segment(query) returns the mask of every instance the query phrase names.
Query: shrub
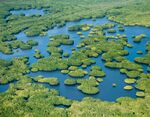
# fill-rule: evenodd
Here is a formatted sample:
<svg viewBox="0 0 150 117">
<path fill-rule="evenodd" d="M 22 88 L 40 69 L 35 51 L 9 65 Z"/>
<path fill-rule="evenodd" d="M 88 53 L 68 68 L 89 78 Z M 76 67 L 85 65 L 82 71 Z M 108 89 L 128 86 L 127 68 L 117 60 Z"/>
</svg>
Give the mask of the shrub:
<svg viewBox="0 0 150 117">
<path fill-rule="evenodd" d="M 137 54 L 143 54 L 143 52 L 141 51 L 137 51 Z"/>
<path fill-rule="evenodd" d="M 81 69 L 77 69 L 73 71 L 71 71 L 67 74 L 72 77 L 84 77 L 87 73 L 87 72 Z"/>
<path fill-rule="evenodd" d="M 118 25 L 118 29 L 120 32 L 124 32 L 125 30 L 123 26 L 121 24 L 119 27 Z"/>
<path fill-rule="evenodd" d="M 66 79 L 64 82 L 64 84 L 69 85 L 75 85 L 76 84 L 76 80 L 74 80 L 69 78 L 70 79 Z"/>
<path fill-rule="evenodd" d="M 69 70 L 61 70 L 61 73 L 66 74 L 70 73 L 69 72 Z"/>
<path fill-rule="evenodd" d="M 136 82 L 136 80 L 134 79 L 130 79 L 128 78 L 123 81 L 128 84 L 132 84 Z"/>
<path fill-rule="evenodd" d="M 39 50 L 36 49 L 35 52 L 34 57 L 38 59 L 43 58 L 44 57 Z"/>
<path fill-rule="evenodd" d="M 100 85 L 99 84 L 95 78 L 90 78 L 85 80 L 83 79 L 79 79 L 78 78 L 77 83 L 81 85 L 77 87 L 78 89 L 84 93 L 89 94 L 96 94 L 100 91 L 99 90 L 96 86 Z"/>
<path fill-rule="evenodd" d="M 111 33 L 116 33 L 116 30 L 114 29 L 110 29 L 106 32 Z"/>
<path fill-rule="evenodd" d="M 45 83 L 47 83 L 51 85 L 58 85 L 59 83 L 59 82 L 58 78 L 45 78 L 41 76 L 37 77 L 34 79 L 34 80 L 38 82 Z"/>
<path fill-rule="evenodd" d="M 126 90 L 132 90 L 133 88 L 134 87 L 128 85 L 123 88 Z"/>
<path fill-rule="evenodd" d="M 37 46 L 38 44 L 38 42 L 33 40 L 28 40 L 27 43 L 28 44 L 32 46 Z"/>
<path fill-rule="evenodd" d="M 139 97 L 145 97 L 145 93 L 141 91 L 140 92 L 136 92 L 136 96 Z"/>
<path fill-rule="evenodd" d="M 146 37 L 146 35 L 144 34 L 139 35 L 134 37 L 134 42 L 139 43 L 137 42 L 141 42 L 142 39 Z"/>
</svg>

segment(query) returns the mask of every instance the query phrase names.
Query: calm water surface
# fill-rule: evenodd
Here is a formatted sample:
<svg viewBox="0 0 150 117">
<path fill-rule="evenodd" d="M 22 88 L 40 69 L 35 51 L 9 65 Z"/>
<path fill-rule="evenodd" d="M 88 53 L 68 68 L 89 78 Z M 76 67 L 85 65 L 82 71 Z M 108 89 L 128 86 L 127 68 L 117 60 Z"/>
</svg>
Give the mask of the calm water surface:
<svg viewBox="0 0 150 117">
<path fill-rule="evenodd" d="M 100 89 L 100 93 L 93 95 L 88 95 L 83 93 L 78 90 L 77 89 L 77 85 L 73 86 L 68 86 L 64 85 L 64 80 L 69 77 L 69 76 L 65 74 L 61 74 L 60 71 L 48 72 L 39 72 L 27 74 L 32 77 L 34 77 L 40 75 L 44 76 L 45 77 L 55 77 L 59 78 L 60 84 L 59 86 L 51 86 L 47 84 L 43 84 L 49 88 L 53 88 L 59 90 L 61 96 L 64 96 L 70 99 L 81 100 L 86 96 L 90 96 L 104 100 L 110 101 L 114 101 L 118 98 L 124 96 L 133 97 L 131 98 L 136 98 L 135 92 L 136 94 L 137 89 L 133 88 L 133 90 L 129 91 L 124 90 L 123 87 L 127 85 L 124 82 L 125 77 L 126 79 L 126 75 L 120 73 L 118 69 L 110 69 L 105 67 L 104 65 L 104 61 L 101 60 L 101 56 L 100 56 L 96 58 L 92 58 L 96 61 L 96 65 L 100 65 L 103 70 L 106 74 L 106 77 L 102 78 L 105 80 L 97 87 Z M 80 39 L 79 35 L 76 34 L 76 32 L 72 32 L 68 31 L 68 27 L 73 25 L 82 24 L 90 24 L 97 25 L 99 24 L 110 23 L 108 22 L 115 23 L 110 21 L 106 18 L 99 18 L 101 19 L 96 19 L 96 21 L 94 21 L 90 19 L 86 19 L 76 22 L 68 22 L 65 26 L 60 28 L 56 27 L 55 28 L 48 31 L 48 35 L 44 36 L 28 37 L 23 33 L 25 32 L 21 32 L 18 34 L 16 36 L 18 40 L 22 40 L 25 42 L 30 39 L 34 39 L 34 40 L 38 41 L 39 45 L 34 47 L 30 50 L 25 50 L 17 49 L 20 51 L 14 50 L 14 54 L 10 55 L 5 55 L 1 53 L 0 52 L 0 57 L 3 59 L 10 60 L 15 57 L 28 56 L 30 64 L 31 64 L 37 61 L 33 56 L 35 52 L 34 53 L 34 49 L 38 49 L 40 50 L 42 55 L 46 57 L 50 56 L 49 55 L 46 51 L 47 45 L 49 41 L 49 37 L 52 36 L 60 34 L 68 34 L 70 37 L 70 39 L 74 40 L 74 45 L 61 45 L 60 48 L 62 48 L 64 52 L 67 52 L 71 54 L 71 50 L 72 48 L 76 48 L 77 44 L 80 43 L 81 39 Z M 128 42 L 133 45 L 133 48 L 126 48 L 128 47 L 124 48 L 129 51 L 129 55 L 125 57 L 131 61 L 134 61 L 134 58 L 139 56 L 143 57 L 146 53 L 145 49 L 146 47 L 146 43 L 149 41 L 150 37 L 150 28 L 146 28 L 138 26 L 131 27 L 127 26 L 126 26 L 124 32 L 121 32 L 117 31 L 117 33 L 113 34 L 108 34 L 106 30 L 106 36 L 121 34 L 125 34 L 128 38 Z M 137 35 L 142 34 L 142 33 L 147 35 L 147 37 L 142 40 L 141 43 L 134 43 L 132 37 L 132 35 Z M 7 85 L 0 85 L 0 92 L 3 92 L 7 90 L 9 86 L 9 84 L 5 84 Z M 142 55 L 136 54 L 137 50 L 138 52 L 140 49 L 143 53 Z M 147 66 L 143 64 L 144 71 L 147 72 Z M 87 38 L 89 31 L 83 33 Z M 91 66 L 89 66 L 84 70 L 89 71 L 91 67 Z M 112 87 L 113 82 L 114 83 L 118 86 L 116 87 Z M 15 10 L 15 14 L 23 11 L 18 11 L 17 13 Z M 118 30 L 117 25 L 114 29 Z M 87 74 L 84 78 L 88 78 Z M 28 12 L 24 12 L 27 13 L 26 16 Z M 134 83 L 133 86 L 135 85 Z"/>
<path fill-rule="evenodd" d="M 44 10 L 42 8 L 41 10 L 35 9 L 29 9 L 25 10 L 11 10 L 10 13 L 14 15 L 15 14 L 16 15 L 25 14 L 25 16 L 36 15 L 44 15 Z"/>
</svg>

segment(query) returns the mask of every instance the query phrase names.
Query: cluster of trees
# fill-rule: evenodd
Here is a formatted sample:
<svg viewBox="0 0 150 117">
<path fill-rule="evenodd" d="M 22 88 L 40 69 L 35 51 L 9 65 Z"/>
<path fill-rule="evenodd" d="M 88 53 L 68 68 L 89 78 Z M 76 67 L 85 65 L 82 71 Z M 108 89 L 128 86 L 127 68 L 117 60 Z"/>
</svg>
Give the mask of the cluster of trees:
<svg viewBox="0 0 150 117">
<path fill-rule="evenodd" d="M 142 68 L 142 66 L 138 64 L 131 62 L 128 60 L 123 60 L 119 62 L 106 62 L 105 65 L 106 67 L 115 68 L 123 69 L 132 70 L 139 70 L 139 72 Z"/>
<path fill-rule="evenodd" d="M 24 57 L 20 58 L 15 58 L 11 61 L 7 61 L 2 59 L 0 59 L 0 69 L 1 67 L 0 74 L 0 84 L 6 84 L 10 82 L 24 78 L 24 74 L 29 73 L 29 68 L 27 64 L 28 60 L 28 59 L 27 57 Z"/>
<path fill-rule="evenodd" d="M 103 72 L 101 68 L 98 66 L 92 66 L 91 71 L 89 73 L 90 76 L 99 77 L 104 77 L 106 75 L 105 72 Z"/>
<path fill-rule="evenodd" d="M 23 50 L 32 49 L 33 46 L 37 46 L 38 44 L 38 42 L 34 40 L 29 40 L 26 42 L 24 42 L 20 40 L 15 40 L 13 41 L 9 42 L 11 43 L 7 42 L 0 42 L 0 51 L 4 53 L 5 54 L 13 54 L 13 49 L 15 49 L 19 48 Z"/>
<path fill-rule="evenodd" d="M 77 83 L 76 80 L 69 78 L 65 80 L 64 83 L 66 85 L 75 85 Z"/>
<path fill-rule="evenodd" d="M 51 85 L 59 85 L 59 81 L 58 78 L 50 77 L 52 78 L 44 78 L 43 76 L 39 76 L 33 79 L 36 81 L 42 83 L 47 83 Z"/>
<path fill-rule="evenodd" d="M 0 110 L 0 115 L 3 116 L 49 116 L 56 117 L 58 116 L 67 117 L 67 112 L 65 108 L 59 108 L 56 106 L 60 105 L 63 105 L 69 107 L 72 103 L 74 101 L 66 99 L 65 97 L 59 96 L 59 94 L 57 90 L 53 89 L 49 89 L 45 87 L 45 86 L 41 84 L 37 84 L 33 83 L 32 79 L 27 77 L 28 76 L 25 76 L 19 80 L 14 86 L 14 84 L 10 84 L 10 87 L 7 92 L 0 94 L 0 101 L 1 105 Z"/>
<path fill-rule="evenodd" d="M 120 25 L 119 24 L 118 29 L 120 32 L 124 32 L 125 30 L 126 29 L 122 26 L 124 25 Z"/>
<path fill-rule="evenodd" d="M 150 42 L 148 42 L 147 45 L 146 51 L 147 49 L 147 54 L 143 57 L 136 57 L 134 60 L 135 62 L 145 64 L 149 66 L 150 68 L 150 60 L 149 62 L 150 58 Z"/>
<path fill-rule="evenodd" d="M 79 77 L 77 78 L 84 77 L 87 73 L 87 72 L 81 69 L 75 69 L 77 70 L 73 70 L 69 71 L 68 75 L 72 77 Z"/>
<path fill-rule="evenodd" d="M 109 10 L 108 11 L 106 16 L 111 20 L 118 22 L 122 24 L 135 26 L 136 25 L 142 25 L 146 27 L 150 27 L 149 18 L 150 20 L 149 12 L 150 14 L 149 7 L 149 3 L 148 5 L 149 1 L 147 0 L 143 0 L 145 1 L 137 1 L 137 2 L 132 4 L 132 3 L 127 4 L 122 7 L 116 7 Z M 133 2 L 135 1 L 130 1 Z M 140 10 L 139 8 L 140 6 Z"/>
<path fill-rule="evenodd" d="M 98 83 L 97 80 L 93 77 L 92 77 L 88 79 L 79 79 L 78 78 L 77 83 L 80 84 L 77 88 L 79 90 L 83 92 L 83 93 L 90 94 L 97 94 L 99 91 L 100 90 L 96 87 L 99 85 L 99 81 Z"/>
<path fill-rule="evenodd" d="M 114 29 L 110 29 L 106 32 L 111 33 L 116 33 L 116 30 Z"/>
<path fill-rule="evenodd" d="M 26 43 L 20 40 L 15 40 L 17 41 L 14 41 L 10 43 L 10 48 L 11 46 L 14 50 L 15 49 L 19 48 L 25 50 L 30 49 L 34 46 L 37 46 L 38 44 L 38 42 L 34 40 L 28 40 Z"/>
<path fill-rule="evenodd" d="M 136 93 L 137 96 L 144 97 L 143 99 L 119 98 L 116 103 L 106 102 L 90 98 L 86 98 L 81 101 L 72 101 L 58 95 L 58 91 L 46 88 L 42 85 L 33 83 L 31 79 L 24 75 L 30 71 L 30 70 L 27 64 L 28 58 L 25 57 L 21 58 L 15 58 L 11 61 L 0 60 L 0 83 L 5 84 L 14 80 L 18 80 L 16 85 L 11 84 L 7 92 L 0 94 L 0 115 L 5 117 L 14 116 L 35 116 L 68 117 L 78 116 L 83 117 L 106 116 L 116 117 L 117 116 L 125 116 L 150 117 L 150 98 L 150 75 L 143 73 L 141 66 L 125 60 L 123 56 L 129 54 L 123 50 L 124 46 L 132 47 L 127 43 L 127 39 L 124 37 L 115 37 L 115 41 L 108 41 L 104 34 L 103 30 L 113 28 L 115 24 L 105 24 L 103 25 L 94 27 L 89 36 L 90 38 L 83 40 L 80 45 L 81 46 L 86 47 L 78 51 L 73 51 L 73 55 L 67 59 L 61 59 L 63 51 L 57 47 L 63 44 L 73 44 L 73 41 L 66 38 L 55 39 L 50 43 L 47 51 L 52 55 L 49 57 L 40 59 L 39 61 L 32 65 L 32 71 L 36 71 L 41 70 L 45 71 L 62 70 L 62 73 L 69 73 L 74 70 L 73 74 L 77 74 L 84 71 L 75 68 L 79 66 L 86 67 L 96 62 L 90 59 L 102 54 L 103 59 L 107 62 L 106 65 L 111 68 L 120 68 L 121 73 L 125 73 L 128 77 L 138 77 L 136 88 L 140 89 L 141 91 Z M 82 0 L 67 0 L 59 1 L 61 0 L 51 1 L 43 0 L 42 2 L 38 1 L 36 4 L 34 0 L 22 1 L 21 2 L 8 0 L 6 1 L 1 1 L 0 8 L 0 52 L 8 54 L 12 54 L 12 48 L 17 48 L 28 49 L 37 44 L 36 42 L 31 41 L 24 43 L 20 41 L 16 41 L 16 37 L 12 36 L 15 34 L 25 30 L 26 35 L 29 36 L 43 35 L 47 30 L 57 25 L 62 27 L 68 21 L 76 21 L 85 18 L 93 18 L 107 16 L 112 20 L 128 25 L 142 25 L 150 27 L 149 0 L 137 1 L 131 0 L 127 2 L 125 1 L 120 1 L 118 7 L 118 1 L 114 1 Z M 91 77 L 87 79 L 79 79 L 75 81 L 79 84 L 78 89 L 87 94 L 95 94 L 100 91 L 97 87 L 102 80 L 101 78 Z M 52 14 L 46 14 L 43 16 L 31 16 L 27 17 L 23 15 L 15 16 L 10 16 L 7 21 L 6 17 L 10 14 L 9 10 L 16 9 L 30 9 L 32 8 L 44 9 Z M 148 54 L 142 58 L 136 58 L 134 61 L 150 65 L 149 60 L 149 52 L 150 44 L 148 44 Z M 38 82 L 49 82 L 53 84 L 58 83 L 56 79 L 52 79 L 48 81 L 44 78 L 40 78 Z M 100 72 L 102 73 L 98 67 L 91 70 L 93 71 L 92 76 Z M 59 105 L 72 106 L 67 109 L 56 107 Z M 74 84 L 75 80 L 69 80 L 64 81 L 68 84 Z M 89 30 L 91 26 L 86 26 L 80 30 Z M 135 82 L 128 79 L 125 82 L 129 84 Z M 129 90 L 133 87 L 127 85 L 125 89 Z M 136 37 L 136 41 L 142 40 L 141 37 Z M 120 32 L 124 30 L 123 27 L 119 27 Z M 77 66 L 73 67 L 69 68 L 69 66 Z M 39 57 L 39 52 L 37 52 L 37 53 Z M 117 62 L 112 62 L 114 60 Z"/>
<path fill-rule="evenodd" d="M 89 24 L 80 24 L 82 25 L 77 25 L 71 26 L 67 29 L 70 31 L 86 31 L 91 30 L 89 29 L 93 26 Z M 80 32 L 79 35 L 81 34 Z"/>
<path fill-rule="evenodd" d="M 35 52 L 34 57 L 38 59 L 45 57 L 41 54 L 40 50 L 39 49 L 38 51 L 36 48 Z"/>
<path fill-rule="evenodd" d="M 134 40 L 134 42 L 138 43 L 141 42 L 142 39 L 146 37 L 146 35 L 145 34 L 141 34 L 137 36 L 133 36 Z"/>
</svg>

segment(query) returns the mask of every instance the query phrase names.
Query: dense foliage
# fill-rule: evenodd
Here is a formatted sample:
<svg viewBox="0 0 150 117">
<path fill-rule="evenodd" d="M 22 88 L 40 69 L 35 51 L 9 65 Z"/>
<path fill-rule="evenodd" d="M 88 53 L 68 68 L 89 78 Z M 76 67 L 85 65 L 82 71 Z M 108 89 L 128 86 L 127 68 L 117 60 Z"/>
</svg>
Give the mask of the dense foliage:
<svg viewBox="0 0 150 117">
<path fill-rule="evenodd" d="M 56 35 L 51 37 L 46 51 L 49 53 L 49 57 L 44 57 L 39 50 L 35 50 L 34 58 L 40 59 L 30 66 L 28 62 L 28 57 L 15 58 L 9 61 L 0 59 L 0 85 L 9 83 L 9 87 L 7 91 L 0 94 L 0 117 L 69 117 L 150 117 L 150 73 L 144 73 L 141 64 L 146 64 L 148 67 L 148 71 L 150 71 L 150 43 L 147 43 L 147 53 L 142 57 L 135 58 L 135 64 L 124 57 L 130 53 L 123 48 L 128 47 L 132 48 L 132 45 L 128 43 L 128 38 L 124 35 L 110 36 L 106 37 L 104 32 L 107 28 L 108 33 L 116 33 L 115 25 L 110 23 L 95 26 L 87 24 L 70 26 L 68 30 L 71 31 L 75 31 L 83 39 L 77 46 L 78 50 L 72 49 L 71 55 L 64 53 L 60 46 L 63 45 L 73 45 L 74 41 L 68 35 L 64 34 Z M 77 21 L 86 18 L 91 18 L 94 20 L 98 17 L 107 17 L 111 20 L 127 25 L 142 25 L 150 28 L 150 7 L 149 0 L 91 0 L 33 0 L 0 0 L 0 52 L 7 54 L 13 54 L 13 50 L 19 48 L 23 50 L 31 49 L 33 46 L 37 46 L 39 43 L 32 39 L 25 42 L 16 38 L 15 34 L 24 31 L 26 35 L 30 37 L 39 35 L 42 36 L 47 35 L 47 31 L 55 26 L 61 27 L 65 25 L 66 22 L 71 21 Z M 51 77 L 47 78 L 40 76 L 33 78 L 27 76 L 28 72 L 46 71 L 51 72 L 59 69 L 62 73 L 79 79 L 67 78 L 63 81 L 65 85 L 77 85 L 77 89 L 83 93 L 93 95 L 101 92 L 98 87 L 103 80 L 102 78 L 107 74 L 98 66 L 94 65 L 89 72 L 83 69 L 97 63 L 91 59 L 99 56 L 103 59 L 107 68 L 119 69 L 121 73 L 126 75 L 128 77 L 124 81 L 127 85 L 123 88 L 126 90 L 131 90 L 135 87 L 139 90 L 135 95 L 140 98 L 133 99 L 126 97 L 118 98 L 116 102 L 109 102 L 87 97 L 79 101 L 70 100 L 64 97 L 60 96 L 58 91 L 54 89 L 49 89 L 44 86 L 44 84 L 56 85 L 60 84 L 58 78 Z M 43 9 L 45 13 L 43 16 L 39 15 L 25 16 L 24 14 L 16 15 L 11 15 L 10 10 L 25 9 Z M 133 36 L 133 42 L 140 42 L 145 36 L 144 34 Z M 122 32 L 125 31 L 124 25 L 118 26 L 118 30 Z M 88 39 L 82 34 L 89 30 Z M 65 108 L 60 108 L 62 104 Z M 88 76 L 88 78 L 83 78 L 84 76 Z M 132 86 L 134 83 L 137 85 Z"/>
</svg>

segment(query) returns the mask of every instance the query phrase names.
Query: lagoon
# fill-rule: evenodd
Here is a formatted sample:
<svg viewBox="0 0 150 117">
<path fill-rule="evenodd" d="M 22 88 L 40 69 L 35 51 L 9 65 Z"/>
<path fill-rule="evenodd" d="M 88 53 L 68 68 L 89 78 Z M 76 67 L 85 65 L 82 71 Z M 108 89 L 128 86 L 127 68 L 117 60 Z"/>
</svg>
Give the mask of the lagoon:
<svg viewBox="0 0 150 117">
<path fill-rule="evenodd" d="M 128 77 L 127 76 L 123 74 L 122 75 L 118 69 L 114 69 L 106 68 L 104 65 L 105 62 L 101 59 L 101 55 L 96 58 L 91 58 L 97 62 L 93 65 L 96 65 L 101 66 L 102 70 L 106 73 L 106 75 L 103 82 L 99 84 L 98 89 L 99 87 L 100 91 L 98 94 L 92 95 L 85 94 L 81 92 L 77 89 L 77 85 L 71 86 L 67 86 L 63 83 L 66 78 L 70 78 L 70 76 L 61 73 L 60 71 L 46 72 L 41 71 L 33 73 L 31 72 L 26 75 L 33 77 L 41 75 L 45 77 L 56 77 L 60 80 L 60 85 L 56 86 L 52 86 L 43 83 L 46 87 L 51 88 L 53 88 L 59 90 L 61 96 L 64 96 L 70 99 L 78 100 L 82 100 L 83 97 L 89 96 L 103 100 L 110 101 L 116 101 L 117 98 L 126 96 L 129 97 L 136 98 L 136 93 L 137 89 L 133 88 L 131 91 L 127 91 L 122 88 L 127 85 L 124 83 L 124 79 Z M 74 48 L 77 50 L 79 49 L 75 47 L 79 44 L 81 40 L 79 36 L 80 35 L 76 35 L 77 31 L 73 32 L 68 31 L 68 27 L 75 25 L 82 24 L 91 24 L 95 26 L 100 24 L 109 23 L 113 23 L 117 25 L 118 24 L 117 23 L 110 21 L 105 17 L 103 18 L 98 18 L 94 21 L 91 19 L 84 19 L 79 21 L 73 22 L 67 22 L 65 26 L 61 27 L 55 27 L 52 29 L 48 30 L 47 35 L 43 36 L 27 37 L 24 32 L 20 32 L 20 33 L 15 35 L 19 41 L 20 40 L 21 40 L 25 42 L 30 39 L 34 39 L 35 40 L 39 43 L 38 46 L 36 46 L 29 50 L 14 49 L 14 54 L 10 55 L 7 55 L 0 53 L 0 58 L 8 60 L 11 60 L 12 58 L 24 56 L 28 56 L 30 65 L 31 65 L 36 62 L 37 62 L 37 60 L 34 56 L 34 50 L 36 49 L 40 50 L 42 55 L 45 57 L 51 56 L 46 52 L 48 42 L 50 41 L 48 37 L 60 34 L 67 34 L 71 37 L 69 38 L 75 41 L 73 45 L 61 45 L 60 47 L 63 51 L 71 54 L 71 49 Z M 113 28 L 118 31 L 117 32 L 112 34 L 108 33 L 107 34 L 107 30 L 103 30 L 106 32 L 106 36 L 114 36 L 118 34 L 123 34 L 127 35 L 128 41 L 129 43 L 133 45 L 133 48 L 127 48 L 129 47 L 124 48 L 130 53 L 125 57 L 129 60 L 133 62 L 135 57 L 144 56 L 146 53 L 145 49 L 146 47 L 146 43 L 149 41 L 150 37 L 150 28 L 148 28 L 137 26 L 125 26 L 125 31 L 123 32 L 119 32 L 117 26 Z M 133 40 L 132 36 L 134 35 L 138 35 L 140 34 L 146 34 L 146 38 L 145 38 L 139 43 L 134 43 Z M 2 92 L 6 91 L 9 87 L 9 83 L 5 85 L 0 85 L 0 91 Z M 88 37 L 88 33 L 91 31 L 82 32 L 85 37 Z M 143 65 L 144 72 L 148 73 L 147 72 L 147 69 L 146 71 L 147 66 Z M 85 69 L 88 73 L 91 67 L 92 66 L 90 66 Z M 144 53 L 140 55 L 136 53 L 139 51 L 139 50 L 143 52 Z M 114 82 L 117 86 L 115 87 L 111 86 Z M 15 11 L 16 14 L 21 13 L 20 9 L 18 12 Z M 27 11 L 25 11 L 25 15 L 29 15 Z M 88 78 L 87 74 L 84 78 Z M 133 87 L 136 84 L 132 84 Z"/>
</svg>

